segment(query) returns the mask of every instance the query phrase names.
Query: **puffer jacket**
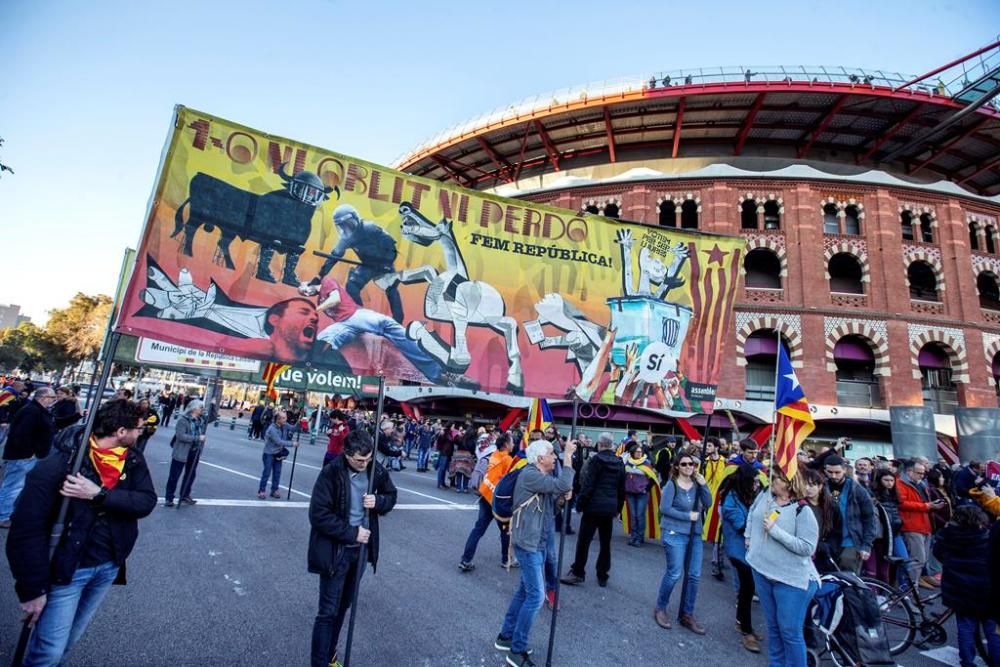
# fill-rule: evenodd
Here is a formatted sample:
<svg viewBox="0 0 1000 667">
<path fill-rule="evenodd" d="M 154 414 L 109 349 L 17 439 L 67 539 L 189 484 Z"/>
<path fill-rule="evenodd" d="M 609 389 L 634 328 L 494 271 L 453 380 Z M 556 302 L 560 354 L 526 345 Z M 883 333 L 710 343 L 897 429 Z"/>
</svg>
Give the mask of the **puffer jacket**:
<svg viewBox="0 0 1000 667">
<path fill-rule="evenodd" d="M 614 455 L 613 450 L 603 450 L 590 457 L 584 465 L 580 479 L 577 507 L 579 511 L 598 516 L 616 516 L 621 512 L 625 499 L 625 469 L 622 460 Z"/>
<path fill-rule="evenodd" d="M 944 604 L 962 615 L 983 619 L 990 618 L 992 611 L 992 601 L 984 593 L 990 590 L 990 534 L 988 530 L 981 530 L 949 524 L 941 530 L 934 542 L 933 553 L 942 565 L 941 591 Z"/>
</svg>

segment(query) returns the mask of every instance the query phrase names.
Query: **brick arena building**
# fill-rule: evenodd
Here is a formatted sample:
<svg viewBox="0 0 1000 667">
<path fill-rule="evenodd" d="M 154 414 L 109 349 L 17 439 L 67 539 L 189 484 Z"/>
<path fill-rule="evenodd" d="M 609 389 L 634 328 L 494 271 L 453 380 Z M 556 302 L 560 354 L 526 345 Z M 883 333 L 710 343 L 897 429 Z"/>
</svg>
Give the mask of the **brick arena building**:
<svg viewBox="0 0 1000 667">
<path fill-rule="evenodd" d="M 990 100 L 997 91 L 1000 51 L 995 44 L 921 77 L 843 68 L 716 69 L 657 73 L 648 79 L 574 89 L 514 105 L 441 134 L 400 159 L 396 165 L 410 173 L 563 208 L 656 225 L 743 236 L 747 245 L 733 328 L 723 342 L 726 358 L 713 420 L 744 431 L 771 418 L 777 332 L 781 333 L 813 408 L 819 440 L 850 434 L 865 452 L 889 452 L 889 406 L 931 406 L 943 445 L 957 434 L 952 414 L 957 406 L 997 408 L 1000 383 L 1000 113 Z M 608 423 L 653 421 L 657 430 L 670 430 L 671 419 L 661 415 L 636 416 L 612 409 L 601 414 Z"/>
</svg>

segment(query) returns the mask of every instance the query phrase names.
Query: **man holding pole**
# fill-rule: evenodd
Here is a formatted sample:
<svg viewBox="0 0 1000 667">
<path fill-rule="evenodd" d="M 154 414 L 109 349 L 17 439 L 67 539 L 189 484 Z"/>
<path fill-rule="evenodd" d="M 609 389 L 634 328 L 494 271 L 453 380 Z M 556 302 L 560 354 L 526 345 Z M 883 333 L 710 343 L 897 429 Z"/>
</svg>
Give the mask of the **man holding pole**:
<svg viewBox="0 0 1000 667">
<path fill-rule="evenodd" d="M 343 453 L 320 471 L 313 490 L 309 510 L 311 529 L 308 551 L 308 571 L 320 575 L 319 607 L 312 632 L 311 667 L 341 667 L 337 657 L 337 646 L 341 629 L 351 604 L 356 584 L 364 565 L 361 561 L 362 545 L 367 545 L 366 559 L 375 572 L 379 546 L 378 516 L 387 514 L 395 506 L 397 493 L 387 469 L 373 461 L 374 447 L 370 434 L 361 429 L 350 431 L 345 440 Z"/>
<path fill-rule="evenodd" d="M 515 667 L 529 667 L 535 664 L 530 658 L 527 643 L 532 624 L 543 603 L 544 593 L 544 570 L 546 558 L 546 547 L 554 530 L 555 499 L 571 490 L 574 475 L 572 460 L 576 447 L 575 439 L 568 441 L 563 450 L 563 464 L 558 478 L 552 475 L 557 459 L 552 443 L 545 440 L 536 440 L 529 445 L 526 451 L 527 464 L 519 474 L 513 493 L 512 539 L 515 557 L 521 565 L 521 580 L 507 611 L 501 630 L 495 641 L 495 648 L 508 652 L 506 663 Z"/>
<path fill-rule="evenodd" d="M 59 665 L 81 636 L 112 584 L 125 584 L 125 563 L 138 537 L 137 520 L 151 514 L 158 499 L 142 453 L 132 448 L 143 427 L 138 407 L 127 400 L 113 400 L 99 407 L 89 443 L 74 442 L 74 451 L 82 446 L 89 448 L 77 475 L 66 475 L 75 452 L 58 452 L 40 461 L 28 479 L 14 517 L 5 548 L 19 599 L 27 620 L 35 626 L 23 665 Z M 49 539 L 56 510 L 63 496 L 70 499 L 61 539 L 50 560 Z M 76 437 L 82 441 L 83 428 Z"/>
<path fill-rule="evenodd" d="M 274 420 L 265 433 L 265 443 L 262 456 L 263 470 L 259 485 L 258 498 L 265 499 L 268 478 L 271 477 L 271 498 L 280 499 L 279 486 L 283 459 L 287 454 L 287 449 L 298 446 L 292 439 L 292 428 L 287 422 L 287 414 L 283 411 L 277 411 Z M 284 455 L 281 450 L 285 450 Z"/>
</svg>

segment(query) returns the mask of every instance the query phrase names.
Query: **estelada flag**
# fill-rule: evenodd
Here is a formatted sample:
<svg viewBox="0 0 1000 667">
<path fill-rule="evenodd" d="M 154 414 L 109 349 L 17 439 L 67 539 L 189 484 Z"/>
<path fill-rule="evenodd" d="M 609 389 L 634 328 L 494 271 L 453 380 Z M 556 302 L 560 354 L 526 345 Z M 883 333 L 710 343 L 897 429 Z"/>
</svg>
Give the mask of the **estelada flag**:
<svg viewBox="0 0 1000 667">
<path fill-rule="evenodd" d="M 659 482 L 658 475 L 648 462 L 637 466 L 652 482 L 648 494 L 649 498 L 646 507 L 645 518 L 645 535 L 647 539 L 656 540 L 661 539 L 661 533 L 659 520 L 660 510 L 661 488 Z M 625 503 L 622 510 L 622 518 L 625 535 L 631 535 L 632 518 L 629 508 L 629 504 Z"/>
<path fill-rule="evenodd" d="M 776 381 L 775 416 L 775 441 L 773 460 L 789 480 L 797 473 L 797 452 L 804 441 L 815 428 L 805 393 L 798 380 L 789 358 L 783 346 L 778 344 L 778 365 Z"/>
<path fill-rule="evenodd" d="M 552 414 L 547 402 L 544 398 L 536 398 L 532 400 L 529 414 L 527 431 L 529 433 L 535 430 L 543 431 L 552 424 L 553 420 Z"/>
<path fill-rule="evenodd" d="M 265 366 L 262 373 L 262 378 L 266 384 L 266 393 L 269 399 L 276 401 L 278 397 L 277 391 L 273 388 L 278 377 L 291 366 L 288 364 L 283 364 L 272 362 L 268 362 Z"/>
</svg>

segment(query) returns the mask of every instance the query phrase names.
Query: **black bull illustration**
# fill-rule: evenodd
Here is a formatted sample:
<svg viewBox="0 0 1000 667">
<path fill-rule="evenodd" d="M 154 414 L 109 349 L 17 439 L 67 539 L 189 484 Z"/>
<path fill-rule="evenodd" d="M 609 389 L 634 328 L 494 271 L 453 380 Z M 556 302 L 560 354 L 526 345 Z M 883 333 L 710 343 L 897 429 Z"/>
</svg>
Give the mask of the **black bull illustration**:
<svg viewBox="0 0 1000 667">
<path fill-rule="evenodd" d="M 220 232 L 217 248 L 227 269 L 235 269 L 229 246 L 236 237 L 258 243 L 261 248 L 255 277 L 271 283 L 277 282 L 270 271 L 270 262 L 275 252 L 286 254 L 281 282 L 294 286 L 300 284 L 295 270 L 312 228 L 312 218 L 317 207 L 333 192 L 340 196 L 338 187 L 325 187 L 317 176 L 310 172 L 299 172 L 293 178 L 287 175 L 283 163 L 278 172 L 285 184 L 284 188 L 263 194 L 248 192 L 212 176 L 202 173 L 194 174 L 189 185 L 189 197 L 177 208 L 173 238 L 184 230 L 183 253 L 192 257 L 194 235 L 201 225 L 206 232 L 213 232 L 217 226 Z M 184 221 L 184 209 L 188 208 L 188 219 Z"/>
</svg>

